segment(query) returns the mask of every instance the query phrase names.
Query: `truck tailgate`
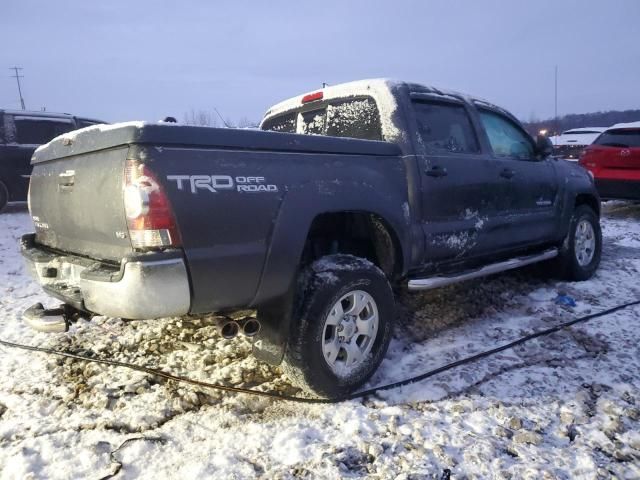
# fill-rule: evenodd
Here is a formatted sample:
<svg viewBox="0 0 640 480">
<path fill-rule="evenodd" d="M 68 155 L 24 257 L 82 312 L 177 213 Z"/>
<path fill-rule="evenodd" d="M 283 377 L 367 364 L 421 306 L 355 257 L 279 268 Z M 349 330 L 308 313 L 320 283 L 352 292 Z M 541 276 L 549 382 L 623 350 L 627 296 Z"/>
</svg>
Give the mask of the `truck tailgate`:
<svg viewBox="0 0 640 480">
<path fill-rule="evenodd" d="M 119 261 L 132 251 L 123 204 L 123 178 L 128 146 L 83 153 L 67 157 L 35 162 L 30 184 L 30 207 L 36 230 L 36 242 L 54 249 L 102 260 Z"/>
</svg>

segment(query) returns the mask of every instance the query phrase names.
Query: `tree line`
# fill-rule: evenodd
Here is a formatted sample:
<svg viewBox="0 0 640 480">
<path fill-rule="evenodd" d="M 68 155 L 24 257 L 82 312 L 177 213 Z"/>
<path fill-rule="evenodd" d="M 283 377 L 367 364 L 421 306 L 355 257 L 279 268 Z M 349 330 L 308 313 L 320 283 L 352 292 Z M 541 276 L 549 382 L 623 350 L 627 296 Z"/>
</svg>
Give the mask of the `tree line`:
<svg viewBox="0 0 640 480">
<path fill-rule="evenodd" d="M 536 135 L 541 130 L 546 130 L 548 135 L 554 135 L 570 129 L 584 127 L 607 127 L 619 123 L 624 123 L 640 121 L 640 109 L 633 109 L 621 111 L 617 110 L 605 111 L 581 114 L 568 114 L 556 119 L 552 118 L 545 120 L 540 120 L 532 119 L 528 122 L 523 123 L 525 127 L 531 135 Z"/>
<path fill-rule="evenodd" d="M 258 128 L 259 122 L 250 120 L 249 118 L 243 116 L 239 120 L 235 121 L 229 117 L 225 118 L 222 117 L 217 110 L 212 111 L 191 109 L 189 112 L 185 112 L 183 116 L 183 123 L 187 125 L 215 127 L 238 128 Z"/>
</svg>

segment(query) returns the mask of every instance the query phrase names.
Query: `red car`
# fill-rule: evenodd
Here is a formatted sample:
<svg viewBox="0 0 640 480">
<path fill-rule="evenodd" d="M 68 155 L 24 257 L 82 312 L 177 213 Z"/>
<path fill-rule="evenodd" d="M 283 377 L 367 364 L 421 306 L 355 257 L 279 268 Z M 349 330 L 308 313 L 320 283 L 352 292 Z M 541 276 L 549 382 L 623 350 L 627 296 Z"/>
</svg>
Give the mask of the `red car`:
<svg viewBox="0 0 640 480">
<path fill-rule="evenodd" d="M 602 199 L 617 199 L 640 200 L 640 122 L 616 124 L 601 134 L 584 152 L 580 158 L 579 163 L 590 171 L 594 178 L 597 189 Z"/>
</svg>

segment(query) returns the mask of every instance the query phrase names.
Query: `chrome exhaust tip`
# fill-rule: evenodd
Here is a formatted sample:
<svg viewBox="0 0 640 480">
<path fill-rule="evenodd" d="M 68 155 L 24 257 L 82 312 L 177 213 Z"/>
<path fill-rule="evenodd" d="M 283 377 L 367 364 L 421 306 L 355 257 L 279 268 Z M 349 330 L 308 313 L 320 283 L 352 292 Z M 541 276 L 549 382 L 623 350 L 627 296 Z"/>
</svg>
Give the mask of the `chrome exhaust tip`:
<svg viewBox="0 0 640 480">
<path fill-rule="evenodd" d="M 233 320 L 224 318 L 226 319 L 219 319 L 217 323 L 217 329 L 220 335 L 225 339 L 233 339 L 238 335 L 240 328 L 237 322 Z"/>
<path fill-rule="evenodd" d="M 242 327 L 242 331 L 244 335 L 248 337 L 252 337 L 258 334 L 260 330 L 261 326 L 260 322 L 254 318 L 248 318 L 243 320 Z"/>
</svg>

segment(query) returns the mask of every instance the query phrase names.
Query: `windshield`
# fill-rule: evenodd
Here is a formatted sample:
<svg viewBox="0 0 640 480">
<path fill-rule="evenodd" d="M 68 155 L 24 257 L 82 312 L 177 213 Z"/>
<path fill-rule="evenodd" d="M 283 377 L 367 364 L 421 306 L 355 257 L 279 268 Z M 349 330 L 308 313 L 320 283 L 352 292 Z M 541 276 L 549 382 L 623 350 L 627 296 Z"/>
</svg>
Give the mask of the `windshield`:
<svg viewBox="0 0 640 480">
<path fill-rule="evenodd" d="M 382 140 L 380 117 L 376 103 L 371 97 L 333 101 L 311 110 L 301 110 L 272 117 L 264 121 L 261 127 L 264 130 L 289 133 L 296 133 L 375 140 Z"/>
<path fill-rule="evenodd" d="M 640 147 L 640 129 L 619 129 L 615 130 L 609 130 L 605 132 L 597 138 L 594 144 L 599 145 L 625 148 L 634 147 Z"/>
</svg>

